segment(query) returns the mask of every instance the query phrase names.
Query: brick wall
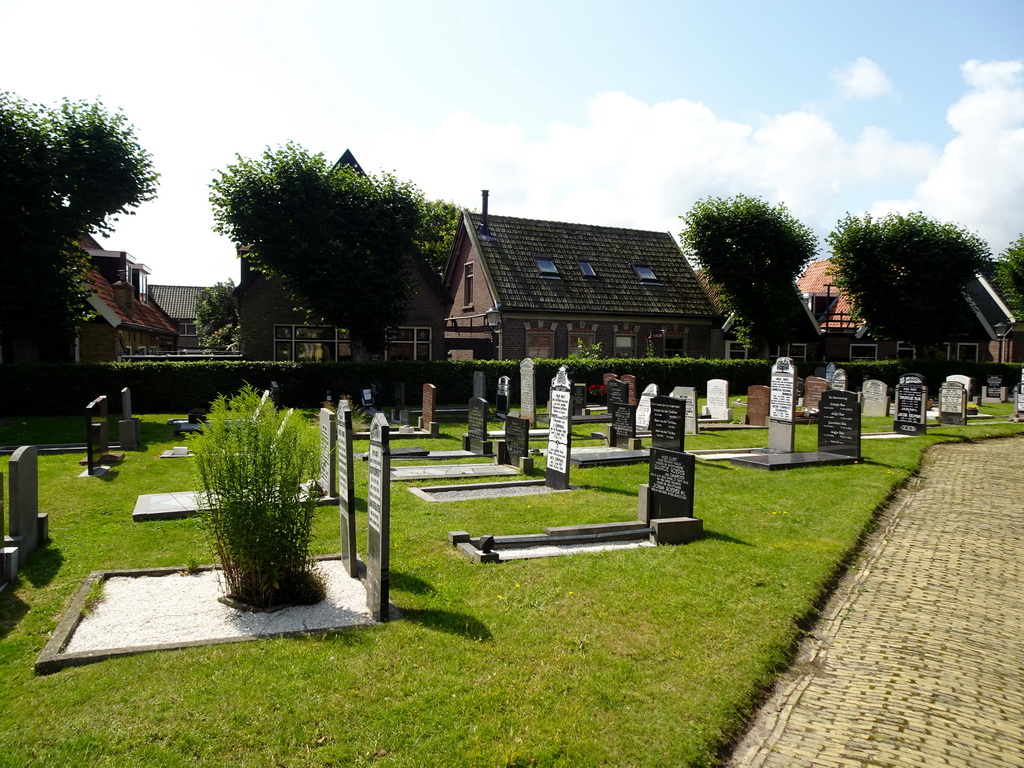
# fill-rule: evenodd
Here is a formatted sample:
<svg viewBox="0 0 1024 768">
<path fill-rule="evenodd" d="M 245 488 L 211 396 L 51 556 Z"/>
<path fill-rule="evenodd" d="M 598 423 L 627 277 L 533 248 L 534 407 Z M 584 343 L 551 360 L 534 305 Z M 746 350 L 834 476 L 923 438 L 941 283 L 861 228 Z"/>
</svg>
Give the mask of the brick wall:
<svg viewBox="0 0 1024 768">
<path fill-rule="evenodd" d="M 275 279 L 269 279 L 257 273 L 255 279 L 239 302 L 239 318 L 240 326 L 239 343 L 240 353 L 243 358 L 253 360 L 275 360 L 273 332 L 275 324 L 307 324 L 305 314 L 294 310 L 294 305 L 280 281 Z"/>
</svg>

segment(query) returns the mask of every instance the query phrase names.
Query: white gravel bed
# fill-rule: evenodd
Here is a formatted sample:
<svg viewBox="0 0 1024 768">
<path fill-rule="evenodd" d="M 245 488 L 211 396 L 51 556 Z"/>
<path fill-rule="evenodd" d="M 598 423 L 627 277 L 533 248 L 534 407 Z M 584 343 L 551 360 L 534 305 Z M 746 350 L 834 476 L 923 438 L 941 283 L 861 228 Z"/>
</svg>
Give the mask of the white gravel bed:
<svg viewBox="0 0 1024 768">
<path fill-rule="evenodd" d="M 327 599 L 315 605 L 286 608 L 273 613 L 244 612 L 227 606 L 217 600 L 223 594 L 221 573 L 217 571 L 162 576 L 112 577 L 105 580 L 102 601 L 79 624 L 64 652 L 108 650 L 137 646 L 272 635 L 284 632 L 326 630 L 374 623 L 366 604 L 366 591 L 361 581 L 348 577 L 341 561 L 320 561 L 318 566 L 326 579 L 328 590 Z"/>
<path fill-rule="evenodd" d="M 457 486 L 452 486 L 453 490 L 435 491 L 430 491 L 430 495 L 435 497 L 439 501 L 454 501 L 496 497 L 517 496 L 544 494 L 556 492 L 552 489 L 542 485 L 533 486 L 516 486 L 459 490 Z"/>
<path fill-rule="evenodd" d="M 505 549 L 495 548 L 502 561 L 580 554 L 652 547 L 657 546 L 649 541 L 613 542 L 599 544 L 547 545 L 524 548 Z"/>
</svg>

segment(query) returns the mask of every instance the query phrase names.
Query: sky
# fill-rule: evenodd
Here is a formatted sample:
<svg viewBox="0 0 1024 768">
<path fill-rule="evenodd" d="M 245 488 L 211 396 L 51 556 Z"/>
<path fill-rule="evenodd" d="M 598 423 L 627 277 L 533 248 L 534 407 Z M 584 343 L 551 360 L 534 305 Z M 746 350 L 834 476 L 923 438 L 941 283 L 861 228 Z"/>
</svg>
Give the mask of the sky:
<svg viewBox="0 0 1024 768">
<path fill-rule="evenodd" d="M 98 238 L 106 249 L 127 251 L 152 270 L 151 284 L 208 285 L 240 275 L 234 245 L 214 232 L 208 184 L 232 163 L 292 141 L 334 160 L 349 148 L 365 170 L 411 180 L 427 195 L 479 210 L 481 189 L 488 189 L 490 213 L 679 233 L 683 216 L 698 199 L 746 194 L 784 205 L 819 235 L 822 256 L 828 255 L 825 237 L 844 216 L 917 210 L 980 234 L 997 256 L 1024 231 L 1024 6 L 1020 0 L 923 0 L 674 2 L 393 0 L 216 0 L 164 2 L 0 0 L 0 88 L 37 104 L 87 99 L 124 112 L 160 174 L 158 197 L 119 221 L 112 235 Z"/>
</svg>

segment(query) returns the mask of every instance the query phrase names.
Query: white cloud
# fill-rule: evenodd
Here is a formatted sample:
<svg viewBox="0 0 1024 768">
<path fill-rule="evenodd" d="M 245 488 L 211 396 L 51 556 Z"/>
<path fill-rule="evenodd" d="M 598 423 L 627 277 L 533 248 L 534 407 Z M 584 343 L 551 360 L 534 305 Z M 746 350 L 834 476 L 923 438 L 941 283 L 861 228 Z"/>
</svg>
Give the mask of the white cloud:
<svg viewBox="0 0 1024 768">
<path fill-rule="evenodd" d="M 920 210 L 939 219 L 955 222 L 982 235 L 997 253 L 1024 230 L 1024 87 L 1020 79 L 1024 66 L 1018 61 L 984 63 L 971 60 L 962 67 L 963 78 L 972 89 L 948 109 L 947 120 L 957 135 L 947 144 L 938 160 L 910 198 L 902 200 L 878 201 L 872 212 Z"/>
<path fill-rule="evenodd" d="M 882 68 L 877 63 L 865 57 L 861 57 L 846 67 L 835 70 L 831 73 L 831 77 L 837 88 L 840 97 L 846 99 L 867 99 L 890 95 L 894 93 L 894 87 Z"/>
</svg>

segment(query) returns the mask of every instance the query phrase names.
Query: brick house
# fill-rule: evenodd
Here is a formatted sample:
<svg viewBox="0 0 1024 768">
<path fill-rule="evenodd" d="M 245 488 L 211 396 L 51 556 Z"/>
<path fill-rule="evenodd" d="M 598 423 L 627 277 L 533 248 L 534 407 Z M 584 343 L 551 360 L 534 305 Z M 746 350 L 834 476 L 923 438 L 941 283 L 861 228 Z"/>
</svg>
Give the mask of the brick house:
<svg viewBox="0 0 1024 768">
<path fill-rule="evenodd" d="M 915 356 L 914 346 L 909 341 L 890 341 L 872 338 L 869 325 L 853 318 L 850 302 L 836 290 L 834 278 L 830 274 L 830 259 L 824 259 L 810 263 L 797 282 L 798 290 L 818 322 L 822 332 L 819 359 L 847 361 L 881 360 Z M 957 339 L 952 339 L 940 347 L 947 359 L 987 362 L 1024 362 L 1024 341 L 1014 344 L 1014 332 L 1017 321 L 993 281 L 994 267 L 985 274 L 979 274 L 967 285 L 964 298 L 972 310 L 973 318 L 970 328 Z"/>
<path fill-rule="evenodd" d="M 179 351 L 195 349 L 200 348 L 199 339 L 196 327 L 196 303 L 204 287 L 200 286 L 182 286 L 158 285 L 152 284 L 149 288 L 150 297 L 168 316 L 177 325 L 179 337 L 177 346 Z"/>
<path fill-rule="evenodd" d="M 94 267 L 86 279 L 86 285 L 93 292 L 87 302 L 97 313 L 97 318 L 83 325 L 76 345 L 75 356 L 76 361 L 117 361 L 126 356 L 164 354 L 176 350 L 178 337 L 177 326 L 150 298 L 147 284 L 150 270 L 124 251 L 110 251 L 102 249 L 92 237 L 86 236 L 81 243 L 89 255 Z"/>
<path fill-rule="evenodd" d="M 346 331 L 324 323 L 310 322 L 304 312 L 296 309 L 282 278 L 265 276 L 250 268 L 243 247 L 240 251 L 242 265 L 240 282 L 234 293 L 239 313 L 239 350 L 243 358 L 253 360 L 320 362 L 345 359 L 351 356 L 351 345 Z M 444 359 L 444 322 L 448 310 L 447 299 L 439 279 L 423 258 L 415 258 L 410 270 L 411 292 L 406 319 L 394 332 L 383 358 L 390 360 L 423 360 Z"/>
<path fill-rule="evenodd" d="M 657 356 L 705 357 L 710 353 L 713 307 L 672 237 L 667 233 L 487 215 L 485 196 L 483 214 L 463 212 L 443 281 L 450 307 L 445 334 L 449 355 L 454 359 L 483 359 L 560 358 L 575 350 L 578 343 L 600 343 L 603 356 L 630 357 L 644 356 L 650 345 Z"/>
</svg>

